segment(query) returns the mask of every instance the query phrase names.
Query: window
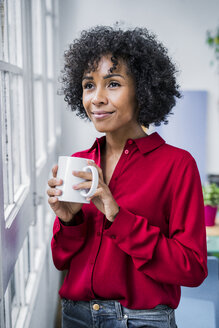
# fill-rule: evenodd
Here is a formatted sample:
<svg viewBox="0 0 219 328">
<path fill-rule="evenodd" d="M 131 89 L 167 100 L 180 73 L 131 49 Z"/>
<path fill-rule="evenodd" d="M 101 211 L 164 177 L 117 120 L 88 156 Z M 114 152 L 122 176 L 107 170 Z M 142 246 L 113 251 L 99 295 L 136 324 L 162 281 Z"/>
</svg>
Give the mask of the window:
<svg viewBox="0 0 219 328">
<path fill-rule="evenodd" d="M 57 0 L 0 0 L 0 124 L 1 128 L 0 139 L 0 276 L 0 326 L 10 328 L 28 326 L 33 305 L 36 295 L 34 288 L 40 281 L 40 277 L 46 258 L 46 252 L 54 217 L 47 202 L 46 191 L 50 171 L 56 160 L 57 145 L 60 134 L 60 127 L 55 125 L 55 117 L 57 101 L 54 102 L 57 76 L 54 69 L 55 57 L 58 53 L 57 48 Z"/>
<path fill-rule="evenodd" d="M 23 82 L 24 76 L 22 66 L 22 60 L 23 56 L 21 44 L 21 1 L 1 1 L 1 26 L 2 52 L 1 56 L 3 60 L 0 67 L 1 69 L 0 75 L 1 85 L 0 93 L 1 97 L 1 116 L 2 138 L 2 151 L 4 190 L 4 197 L 5 219 L 11 223 L 18 209 L 15 204 L 19 201 L 19 197 L 25 188 L 27 193 L 28 185 L 28 178 L 26 168 L 27 159 L 25 149 L 25 142 L 26 138 L 24 126 L 24 101 Z"/>
</svg>

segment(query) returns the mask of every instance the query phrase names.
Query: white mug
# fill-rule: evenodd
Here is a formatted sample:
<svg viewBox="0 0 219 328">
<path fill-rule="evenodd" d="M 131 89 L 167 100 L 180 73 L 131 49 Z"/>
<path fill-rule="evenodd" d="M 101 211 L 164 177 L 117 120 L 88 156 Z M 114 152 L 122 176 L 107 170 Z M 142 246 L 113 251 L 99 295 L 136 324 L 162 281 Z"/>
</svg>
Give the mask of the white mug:
<svg viewBox="0 0 219 328">
<path fill-rule="evenodd" d="M 58 160 L 58 166 L 57 179 L 62 179 L 63 184 L 55 187 L 63 192 L 57 197 L 59 201 L 71 202 L 82 203 L 91 203 L 85 199 L 91 197 L 96 191 L 98 184 L 99 177 L 96 167 L 87 165 L 87 160 L 89 159 L 74 157 L 64 156 L 60 156 Z M 85 181 L 84 179 L 77 177 L 73 175 L 72 171 L 84 171 L 86 172 L 91 171 L 92 175 L 92 183 L 91 187 L 88 191 L 82 190 L 74 190 L 72 186 Z"/>
</svg>

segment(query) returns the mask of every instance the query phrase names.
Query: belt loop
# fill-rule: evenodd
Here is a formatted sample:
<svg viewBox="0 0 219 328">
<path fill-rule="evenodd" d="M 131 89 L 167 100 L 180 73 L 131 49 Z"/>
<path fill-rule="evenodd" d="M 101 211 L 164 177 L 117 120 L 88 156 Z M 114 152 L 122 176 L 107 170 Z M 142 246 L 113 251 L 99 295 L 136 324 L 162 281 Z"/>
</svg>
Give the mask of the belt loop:
<svg viewBox="0 0 219 328">
<path fill-rule="evenodd" d="M 122 320 L 123 317 L 121 304 L 117 301 L 115 301 L 115 309 L 117 317 L 118 320 Z"/>
</svg>

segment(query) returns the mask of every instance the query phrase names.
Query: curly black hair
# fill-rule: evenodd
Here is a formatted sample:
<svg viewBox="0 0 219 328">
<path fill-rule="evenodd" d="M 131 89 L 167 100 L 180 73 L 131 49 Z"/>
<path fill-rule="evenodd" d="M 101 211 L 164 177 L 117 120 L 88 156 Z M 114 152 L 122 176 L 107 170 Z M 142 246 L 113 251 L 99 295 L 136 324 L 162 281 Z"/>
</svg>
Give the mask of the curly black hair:
<svg viewBox="0 0 219 328">
<path fill-rule="evenodd" d="M 69 48 L 64 54 L 65 63 L 62 77 L 64 99 L 70 107 L 72 111 L 76 111 L 76 115 L 82 118 L 88 118 L 82 103 L 82 79 L 84 72 L 95 71 L 102 56 L 110 54 L 112 63 L 111 72 L 116 69 L 119 59 L 125 60 L 128 70 L 134 78 L 136 87 L 136 97 L 139 109 L 138 122 L 147 128 L 152 123 L 157 126 L 164 122 L 164 125 L 168 123 L 167 117 L 176 102 L 176 97 L 181 98 L 179 87 L 176 82 L 176 75 L 177 71 L 175 66 L 171 61 L 163 44 L 157 41 L 156 36 L 145 28 L 138 28 L 123 30 L 117 26 L 113 27 L 109 26 L 95 26 L 90 29 L 82 31 L 80 37 L 70 44 Z"/>
</svg>

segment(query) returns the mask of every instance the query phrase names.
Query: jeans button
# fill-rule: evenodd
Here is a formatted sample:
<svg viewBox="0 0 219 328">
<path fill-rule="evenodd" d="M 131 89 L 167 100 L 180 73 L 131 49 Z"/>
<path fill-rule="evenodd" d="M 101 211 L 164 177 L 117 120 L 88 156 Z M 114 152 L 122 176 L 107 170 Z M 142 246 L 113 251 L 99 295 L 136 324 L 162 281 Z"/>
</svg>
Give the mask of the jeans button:
<svg viewBox="0 0 219 328">
<path fill-rule="evenodd" d="M 99 304 L 94 304 L 93 306 L 93 310 L 98 311 L 100 308 Z"/>
</svg>

